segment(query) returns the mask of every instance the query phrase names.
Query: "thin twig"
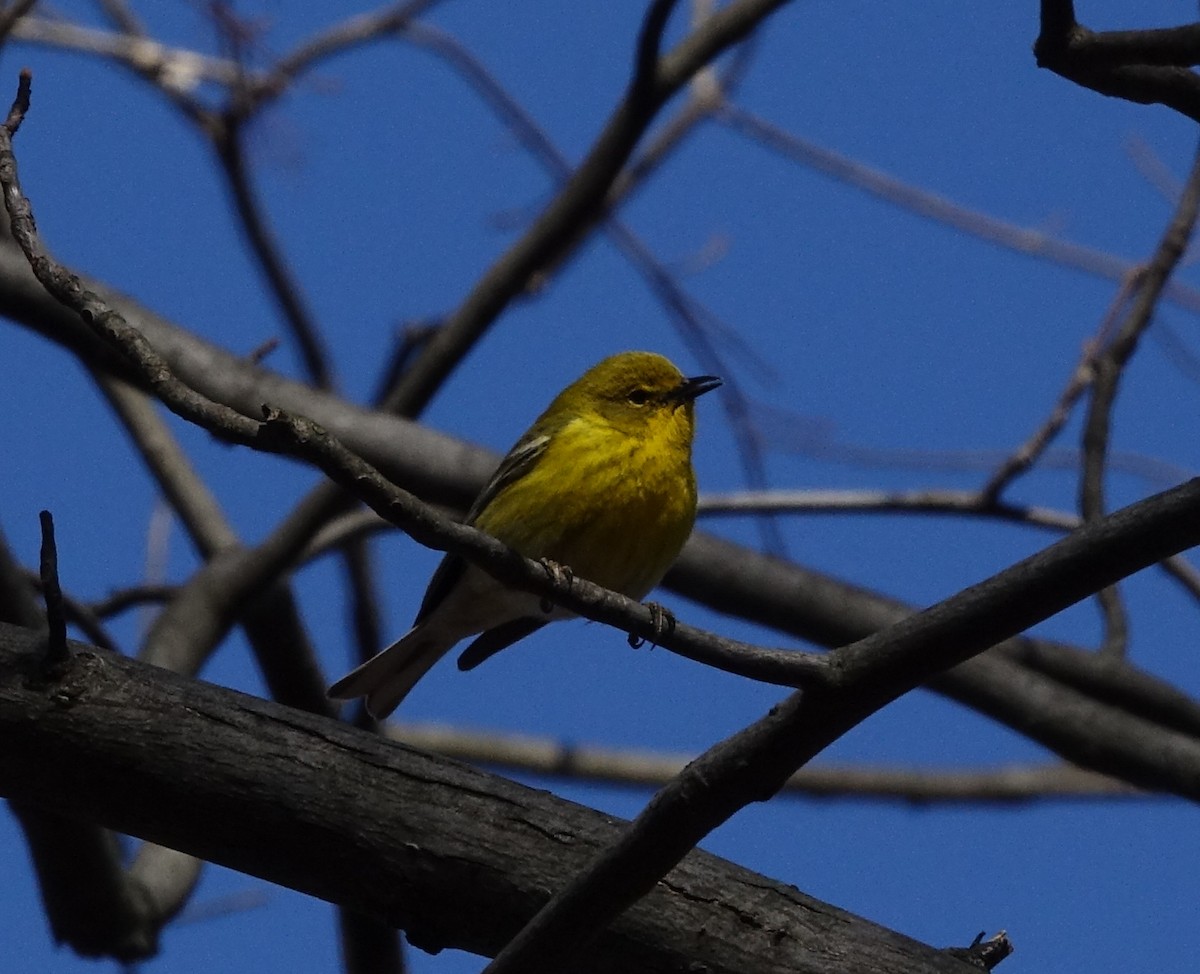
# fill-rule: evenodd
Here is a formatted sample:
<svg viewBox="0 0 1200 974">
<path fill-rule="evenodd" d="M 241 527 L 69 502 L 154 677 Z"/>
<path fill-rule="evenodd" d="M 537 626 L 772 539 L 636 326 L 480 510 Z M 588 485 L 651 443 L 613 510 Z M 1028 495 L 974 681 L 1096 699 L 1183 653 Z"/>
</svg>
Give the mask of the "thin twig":
<svg viewBox="0 0 1200 974">
<path fill-rule="evenodd" d="M 46 650 L 42 667 L 48 670 L 68 661 L 70 657 L 66 634 L 66 619 L 62 592 L 59 580 L 53 518 L 49 511 L 41 511 L 40 515 L 41 533 L 40 574 L 42 595 L 45 603 L 47 627 Z"/>
<path fill-rule="evenodd" d="M 1111 333 L 1131 296 L 1136 291 L 1144 277 L 1144 268 L 1138 267 L 1127 274 L 1103 319 L 1096 335 L 1085 344 L 1081 357 L 1048 417 L 1043 423 L 993 474 L 985 484 L 981 492 L 988 500 L 997 501 L 1004 490 L 1017 478 L 1029 470 L 1043 454 L 1065 425 L 1074 406 L 1095 380 L 1096 360 L 1110 339 Z"/>
<path fill-rule="evenodd" d="M 1112 410 L 1121 376 L 1143 333 L 1149 326 L 1165 286 L 1187 247 L 1200 209 L 1200 151 L 1198 147 L 1193 166 L 1175 212 L 1140 280 L 1130 309 L 1116 334 L 1096 358 L 1095 377 L 1085 422 L 1082 442 L 1084 457 L 1079 490 L 1080 511 L 1086 522 L 1105 514 L 1104 483 Z M 1128 619 L 1116 588 L 1105 588 L 1098 596 L 1105 620 L 1105 632 L 1101 652 L 1111 656 L 1124 655 L 1128 638 Z"/>
<path fill-rule="evenodd" d="M 352 16 L 302 43 L 291 53 L 279 59 L 265 77 L 248 79 L 249 84 L 239 107 L 244 119 L 257 112 L 289 90 L 297 79 L 331 57 L 343 54 L 351 48 L 385 39 L 402 30 L 418 17 L 428 12 L 441 0 L 409 0 L 391 4 L 379 10 Z"/>
<path fill-rule="evenodd" d="M 283 255 L 282 249 L 268 223 L 263 206 L 254 191 L 246 165 L 242 143 L 242 124 L 237 110 L 231 106 L 223 115 L 223 123 L 213 133 L 213 144 L 232 195 L 241 226 L 298 348 L 301 360 L 310 379 L 318 388 L 331 389 L 334 385 L 330 351 L 304 298 L 300 284 Z"/>
<path fill-rule="evenodd" d="M 161 604 L 170 600 L 178 590 L 178 586 L 167 584 L 152 584 L 133 586 L 115 591 L 105 598 L 92 602 L 88 607 L 90 612 L 100 619 L 110 618 L 131 609 L 151 604 Z"/>
<path fill-rule="evenodd" d="M 829 425 L 805 420 L 792 413 L 758 402 L 752 405 L 760 426 L 765 429 L 764 435 L 776 450 L 795 453 L 853 467 L 920 470 L 925 471 L 994 471 L 1012 455 L 1008 451 L 996 449 L 932 449 L 869 446 L 838 440 Z M 1109 457 L 1109 468 L 1146 481 L 1154 491 L 1177 483 L 1191 475 L 1189 468 L 1154 457 L 1129 451 L 1113 451 Z M 1041 455 L 1039 465 L 1044 469 L 1063 470 L 1078 473 L 1082 452 L 1077 448 L 1050 447 Z"/>
<path fill-rule="evenodd" d="M 771 122 L 733 104 L 725 104 L 714 114 L 716 119 L 771 150 L 911 212 L 946 225 L 956 230 L 1020 253 L 1116 282 L 1122 282 L 1136 266 L 1111 254 L 1062 241 L 1041 230 L 1012 224 L 985 213 L 962 206 L 943 196 L 904 182 L 879 170 L 789 133 Z M 1164 292 L 1167 300 L 1193 313 L 1200 313 L 1200 291 L 1172 281 Z"/>
<path fill-rule="evenodd" d="M 136 37 L 144 37 L 146 33 L 144 26 L 125 0 L 96 0 L 105 13 L 109 20 L 125 34 Z"/>
<path fill-rule="evenodd" d="M 934 490 L 906 491 L 856 490 L 779 490 L 763 492 L 746 491 L 733 494 L 704 494 L 698 502 L 698 517 L 707 517 L 768 512 L 775 514 L 794 513 L 812 514 L 833 513 L 888 513 L 905 512 L 962 516 L 993 519 L 1061 532 L 1074 530 L 1084 523 L 1081 517 L 1073 513 L 1037 506 L 1026 506 L 990 501 L 982 491 Z M 1165 560 L 1158 566 L 1182 586 L 1193 599 L 1200 603 L 1200 572 L 1182 554 Z"/>
<path fill-rule="evenodd" d="M 1135 134 L 1125 139 L 1125 148 L 1137 170 L 1168 204 L 1175 206 L 1183 188 L 1179 179 L 1168 167 L 1163 160 L 1143 138 Z"/>
<path fill-rule="evenodd" d="M 399 328 L 393 344 L 388 352 L 371 397 L 372 402 L 379 404 L 385 402 L 393 389 L 421 347 L 442 323 L 436 319 L 427 319 L 406 322 Z"/>
<path fill-rule="evenodd" d="M 341 548 L 347 566 L 350 594 L 352 627 L 359 660 L 363 661 L 374 655 L 382 645 L 382 626 L 379 595 L 370 542 L 366 537 L 360 537 Z"/>
<path fill-rule="evenodd" d="M 148 395 L 123 379 L 91 368 L 91 376 L 124 427 L 139 455 L 173 510 L 178 515 L 201 556 L 207 558 L 219 551 L 234 547 L 240 542 L 216 499 L 202 479 Z"/>
<path fill-rule="evenodd" d="M 1168 362 L 1173 365 L 1182 376 L 1194 383 L 1200 383 L 1200 356 L 1190 346 L 1185 338 L 1160 315 L 1156 319 L 1153 326 L 1148 332 L 1149 337 L 1156 341 Z"/>
<path fill-rule="evenodd" d="M 3 126 L 10 140 L 17 132 L 24 118 L 30 107 L 32 76 L 32 72 L 26 68 L 19 72 L 18 90 Z"/>
<path fill-rule="evenodd" d="M 60 593 L 64 616 L 68 623 L 77 627 L 84 635 L 87 641 L 100 648 L 110 652 L 121 652 L 120 647 L 107 631 L 90 605 L 65 593 Z M 37 591 L 41 592 L 43 588 L 40 574 L 29 573 L 28 579 Z"/>
<path fill-rule="evenodd" d="M 1075 513 L 1043 507 L 989 502 L 982 492 L 941 489 L 906 491 L 865 490 L 778 490 L 762 492 L 748 491 L 722 494 L 706 493 L 699 498 L 698 517 L 735 514 L 774 513 L 882 513 L 905 512 L 983 517 L 1062 532 L 1073 530 L 1083 522 Z"/>
<path fill-rule="evenodd" d="M 91 54 L 115 61 L 150 83 L 193 121 L 201 122 L 207 115 L 207 109 L 194 93 L 206 80 L 228 86 L 236 83 L 238 66 L 228 60 L 210 57 L 188 49 L 169 47 L 149 38 L 82 27 L 67 22 L 37 17 L 25 17 L 14 26 L 11 36 L 22 41 Z"/>
</svg>

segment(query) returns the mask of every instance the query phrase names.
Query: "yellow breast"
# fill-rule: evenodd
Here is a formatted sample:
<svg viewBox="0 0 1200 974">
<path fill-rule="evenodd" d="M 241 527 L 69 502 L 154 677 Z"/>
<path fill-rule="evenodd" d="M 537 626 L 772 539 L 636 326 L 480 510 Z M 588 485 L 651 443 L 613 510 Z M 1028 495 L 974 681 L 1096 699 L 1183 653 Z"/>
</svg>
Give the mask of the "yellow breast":
<svg viewBox="0 0 1200 974">
<path fill-rule="evenodd" d="M 679 409 L 634 436 L 600 422 L 578 418 L 555 432 L 533 469 L 495 495 L 475 523 L 530 558 L 547 558 L 570 567 L 576 574 L 634 598 L 642 598 L 656 585 L 678 554 L 691 531 L 696 511 L 696 486 L 691 464 L 691 410 Z"/>
</svg>

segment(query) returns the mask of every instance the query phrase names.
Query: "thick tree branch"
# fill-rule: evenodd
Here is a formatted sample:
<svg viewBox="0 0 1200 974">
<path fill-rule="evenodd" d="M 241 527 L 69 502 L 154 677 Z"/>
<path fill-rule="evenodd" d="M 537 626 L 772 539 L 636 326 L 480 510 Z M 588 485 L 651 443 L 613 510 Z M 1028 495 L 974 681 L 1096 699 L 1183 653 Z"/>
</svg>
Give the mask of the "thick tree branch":
<svg viewBox="0 0 1200 974">
<path fill-rule="evenodd" d="M 1169 28 L 1110 31 L 1099 33 L 1088 32 L 1074 23 L 1073 13 L 1067 18 L 1070 6 L 1066 4 L 1056 4 L 1061 11 L 1050 33 L 1069 33 L 1072 28 L 1079 31 L 1081 36 L 1072 38 L 1075 49 L 1072 56 L 1081 63 L 1096 66 L 1118 66 L 1131 63 L 1183 67 L 1200 65 L 1200 24 L 1190 24 Z"/>
<path fill-rule="evenodd" d="M 65 679 L 50 689 L 29 679 L 35 634 L 0 625 L 0 794 L 44 805 L 345 905 L 407 930 L 410 941 L 429 950 L 449 946 L 492 955 L 575 870 L 615 838 L 620 826 L 610 817 L 514 783 L 387 742 L 330 721 L 77 645 Z M 578 972 L 669 972 L 701 968 L 714 974 L 823 973 L 885 970 L 898 974 L 964 974 L 973 968 L 947 954 L 894 934 L 708 854 L 693 851 L 657 889 L 570 966 Z"/>
<path fill-rule="evenodd" d="M 1041 30 L 1033 48 L 1038 67 L 1048 68 L 1066 79 L 1103 94 L 1142 104 L 1162 104 L 1200 122 L 1200 76 L 1183 65 L 1196 64 L 1200 53 L 1196 40 L 1200 33 L 1200 24 L 1161 31 L 1127 31 L 1114 34 L 1098 34 L 1077 23 L 1071 0 L 1041 0 Z"/>
</svg>

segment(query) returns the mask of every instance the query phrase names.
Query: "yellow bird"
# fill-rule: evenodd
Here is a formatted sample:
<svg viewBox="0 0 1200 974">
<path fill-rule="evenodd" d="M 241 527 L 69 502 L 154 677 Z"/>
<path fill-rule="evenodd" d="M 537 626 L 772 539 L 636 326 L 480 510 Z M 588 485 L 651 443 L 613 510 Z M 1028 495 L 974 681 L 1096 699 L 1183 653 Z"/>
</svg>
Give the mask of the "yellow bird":
<svg viewBox="0 0 1200 974">
<path fill-rule="evenodd" d="M 704 375 L 687 378 L 664 356 L 632 350 L 602 360 L 560 393 L 509 452 L 471 508 L 467 521 L 529 558 L 545 560 L 639 601 L 659 582 L 677 556 L 694 526 L 697 495 L 691 458 L 694 429 L 694 399 L 722 384 L 720 378 Z M 507 587 L 457 555 L 447 555 L 434 573 L 414 623 L 400 639 L 332 685 L 327 694 L 336 700 L 365 696 L 367 710 L 378 719 L 390 714 L 431 666 L 463 638 L 479 634 L 459 658 L 459 669 L 468 669 L 553 620 L 571 617 L 568 610 L 544 605 L 542 597 Z"/>
</svg>

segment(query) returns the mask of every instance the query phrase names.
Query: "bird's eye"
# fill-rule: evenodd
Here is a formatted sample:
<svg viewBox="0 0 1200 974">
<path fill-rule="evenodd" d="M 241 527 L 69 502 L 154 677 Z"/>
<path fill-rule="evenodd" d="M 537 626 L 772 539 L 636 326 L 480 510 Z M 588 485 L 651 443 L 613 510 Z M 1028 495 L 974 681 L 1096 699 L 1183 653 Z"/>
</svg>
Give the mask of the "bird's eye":
<svg viewBox="0 0 1200 974">
<path fill-rule="evenodd" d="M 641 406 L 647 403 L 651 397 L 649 390 L 642 388 L 637 388 L 630 391 L 627 397 L 629 402 L 635 405 Z"/>
</svg>

